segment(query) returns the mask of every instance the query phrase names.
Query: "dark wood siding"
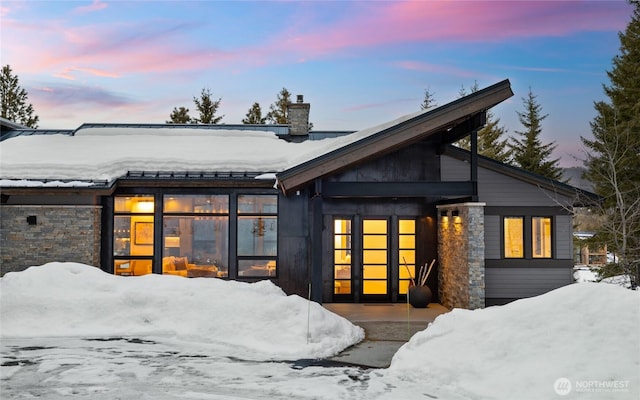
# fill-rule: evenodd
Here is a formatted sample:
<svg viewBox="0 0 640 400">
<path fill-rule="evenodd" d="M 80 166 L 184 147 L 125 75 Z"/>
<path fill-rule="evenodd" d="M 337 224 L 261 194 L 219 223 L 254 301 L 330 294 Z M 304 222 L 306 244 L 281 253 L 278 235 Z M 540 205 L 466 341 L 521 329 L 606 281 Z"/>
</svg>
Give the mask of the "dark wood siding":
<svg viewBox="0 0 640 400">
<path fill-rule="evenodd" d="M 362 163 L 349 170 L 327 177 L 328 181 L 353 182 L 394 182 L 427 181 L 440 181 L 440 162 L 436 143 L 431 140 L 423 140 L 408 147 L 394 152 L 378 159 Z"/>
<path fill-rule="evenodd" d="M 299 195 L 294 195 L 287 197 L 280 195 L 278 225 L 279 234 L 278 253 L 278 285 L 288 294 L 297 294 L 306 298 L 308 293 L 310 262 L 309 237 L 309 200 L 307 191 L 301 191 Z"/>
</svg>

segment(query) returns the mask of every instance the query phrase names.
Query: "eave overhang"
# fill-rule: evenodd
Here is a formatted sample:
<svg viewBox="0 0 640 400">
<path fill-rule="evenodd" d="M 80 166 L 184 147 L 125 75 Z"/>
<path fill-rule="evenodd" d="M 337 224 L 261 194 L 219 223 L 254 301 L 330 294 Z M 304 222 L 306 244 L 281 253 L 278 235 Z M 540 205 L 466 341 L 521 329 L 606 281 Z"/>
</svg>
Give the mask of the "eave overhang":
<svg viewBox="0 0 640 400">
<path fill-rule="evenodd" d="M 274 179 L 259 177 L 271 173 L 256 172 L 204 171 L 129 171 L 127 174 L 112 181 L 89 181 L 36 179 L 26 180 L 29 184 L 21 186 L 17 184 L 0 187 L 0 191 L 5 195 L 85 195 L 108 196 L 114 193 L 117 188 L 145 187 L 208 188 L 268 188 L 274 188 Z M 81 184 L 73 187 L 73 182 L 78 182 Z"/>
<path fill-rule="evenodd" d="M 441 134 L 441 143 L 451 143 L 469 133 L 474 129 L 479 129 L 478 123 L 484 121 L 484 114 L 488 109 L 513 96 L 509 80 L 505 80 L 440 107 L 425 112 L 405 121 L 308 161 L 292 167 L 277 174 L 278 187 L 287 195 L 318 178 L 340 171 L 373 158 L 376 158 L 430 137 L 436 134 Z"/>
</svg>

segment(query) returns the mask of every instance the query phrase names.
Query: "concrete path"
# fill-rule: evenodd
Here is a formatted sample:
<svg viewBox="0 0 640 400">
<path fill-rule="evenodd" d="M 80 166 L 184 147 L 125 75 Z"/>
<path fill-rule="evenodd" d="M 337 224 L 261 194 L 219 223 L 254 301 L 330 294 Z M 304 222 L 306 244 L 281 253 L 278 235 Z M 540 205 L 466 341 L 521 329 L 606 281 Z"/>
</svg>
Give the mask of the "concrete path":
<svg viewBox="0 0 640 400">
<path fill-rule="evenodd" d="M 365 340 L 347 349 L 330 359 L 331 361 L 367 367 L 382 368 L 389 367 L 393 354 L 417 332 L 423 330 L 438 316 L 449 311 L 440 304 L 432 303 L 427 308 L 421 309 L 414 308 L 409 305 L 400 303 L 362 304 L 329 303 L 324 305 L 327 309 L 348 319 L 353 323 L 362 327 L 365 331 Z"/>
</svg>

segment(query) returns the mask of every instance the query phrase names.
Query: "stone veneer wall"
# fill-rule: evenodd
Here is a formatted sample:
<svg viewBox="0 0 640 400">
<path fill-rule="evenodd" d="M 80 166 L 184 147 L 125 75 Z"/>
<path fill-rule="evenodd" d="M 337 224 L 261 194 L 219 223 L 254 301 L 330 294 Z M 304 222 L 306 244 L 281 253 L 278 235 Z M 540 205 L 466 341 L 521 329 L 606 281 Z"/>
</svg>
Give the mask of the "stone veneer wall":
<svg viewBox="0 0 640 400">
<path fill-rule="evenodd" d="M 49 205 L 45 206 L 29 205 L 1 205 L 0 210 L 0 275 L 8 272 L 24 270 L 28 267 L 55 261 L 63 261 L 78 262 L 96 266 L 100 265 L 101 214 L 102 210 L 100 206 L 69 206 Z M 35 216 L 38 222 L 34 225 L 29 225 L 26 218 L 30 216 Z"/>
<path fill-rule="evenodd" d="M 439 222 L 438 231 L 439 277 L 439 294 L 442 304 L 449 308 L 459 308 L 472 309 L 483 308 L 485 304 L 484 265 L 484 203 L 463 203 L 443 206 L 438 207 Z M 453 218 L 452 214 L 453 210 L 458 210 L 459 216 Z M 442 211 L 447 212 L 447 217 L 440 216 Z"/>
</svg>

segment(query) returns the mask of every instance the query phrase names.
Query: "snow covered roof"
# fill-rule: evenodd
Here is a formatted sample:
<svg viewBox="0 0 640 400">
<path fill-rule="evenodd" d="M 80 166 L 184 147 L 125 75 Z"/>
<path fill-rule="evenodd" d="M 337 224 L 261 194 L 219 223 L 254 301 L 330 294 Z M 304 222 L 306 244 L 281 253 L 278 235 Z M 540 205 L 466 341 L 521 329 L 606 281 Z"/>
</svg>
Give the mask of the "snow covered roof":
<svg viewBox="0 0 640 400">
<path fill-rule="evenodd" d="M 277 177 L 287 182 L 279 186 L 285 191 L 301 185 L 300 178 L 289 184 L 289 180 L 301 173 L 306 183 L 320 174 L 331 172 L 336 169 L 315 168 L 318 163 L 330 158 L 333 162 L 351 151 L 355 144 L 360 150 L 372 144 L 380 151 L 380 138 L 384 139 L 383 150 L 407 144 L 418 136 L 432 133 L 455 125 L 511 96 L 510 83 L 506 80 L 436 109 L 413 113 L 377 126 L 339 137 L 293 143 L 283 140 L 275 133 L 262 130 L 212 129 L 196 125 L 179 126 L 151 124 L 143 125 L 115 124 L 83 125 L 71 134 L 39 135 L 19 135 L 3 141 L 0 147 L 0 187 L 78 187 L 105 186 L 133 172 L 170 176 L 177 173 L 213 174 L 217 172 L 240 172 L 250 174 L 261 179 Z M 351 156 L 350 160 L 339 159 L 336 164 L 343 167 L 358 161 Z M 409 136 L 403 134 L 408 125 L 411 131 Z M 362 158 L 371 156 L 372 152 L 364 152 Z M 310 177 L 309 168 L 314 170 Z"/>
<path fill-rule="evenodd" d="M 513 93 L 508 80 L 504 80 L 495 84 L 437 108 L 408 115 L 370 129 L 360 131 L 336 141 L 334 146 L 329 147 L 315 157 L 300 158 L 284 171 L 278 174 L 278 185 L 284 193 L 290 192 L 315 179 L 347 168 L 364 160 L 375 158 L 410 145 L 431 136 L 439 135 L 442 144 L 451 143 L 467 135 L 473 130 L 481 128 L 484 124 L 484 112 L 490 108 L 511 97 Z"/>
<path fill-rule="evenodd" d="M 212 130 L 193 125 L 180 129 L 170 126 L 143 127 L 132 125 L 107 125 L 103 127 L 81 127 L 71 135 L 20 135 L 3 141 L 0 147 L 0 186 L 5 187 L 16 187 L 55 186 L 58 181 L 60 186 L 88 186 L 90 182 L 103 184 L 126 176 L 130 171 L 202 172 L 229 171 L 253 173 L 264 179 L 264 174 L 274 174 L 389 127 L 389 123 L 341 137 L 295 143 L 291 143 L 281 139 L 274 133 L 255 130 L 220 129 Z M 416 114 L 411 114 L 392 122 L 393 125 Z"/>
</svg>

